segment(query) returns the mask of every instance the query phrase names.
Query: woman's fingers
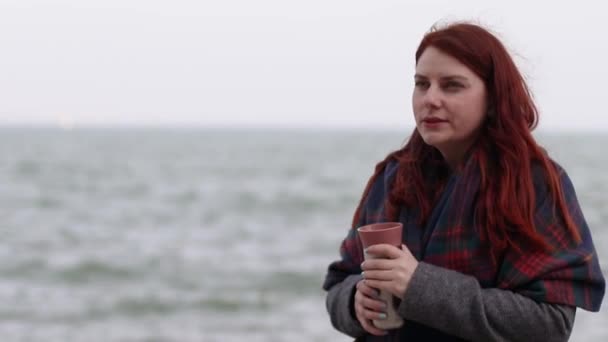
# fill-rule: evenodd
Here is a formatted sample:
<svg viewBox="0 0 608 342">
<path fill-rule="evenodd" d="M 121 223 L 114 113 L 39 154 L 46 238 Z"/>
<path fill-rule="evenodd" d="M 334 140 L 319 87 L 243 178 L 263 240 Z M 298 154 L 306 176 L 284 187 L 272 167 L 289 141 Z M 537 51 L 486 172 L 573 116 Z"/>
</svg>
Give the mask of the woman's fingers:
<svg viewBox="0 0 608 342">
<path fill-rule="evenodd" d="M 378 313 L 385 313 L 387 308 L 385 303 L 378 299 L 378 291 L 375 289 L 369 286 L 363 281 L 359 281 L 356 288 L 365 296 L 361 296 L 360 302 L 364 308 L 369 309 Z M 372 319 L 378 319 L 378 317 L 372 317 Z"/>
<path fill-rule="evenodd" d="M 374 299 L 372 299 L 368 297 L 369 298 L 363 298 L 362 303 L 363 307 L 376 313 L 386 313 L 387 308 L 386 304 L 382 301 Z M 380 317 L 374 317 L 371 319 L 377 319 Z"/>
<path fill-rule="evenodd" d="M 379 336 L 383 336 L 387 334 L 387 332 L 383 330 L 376 328 L 373 324 L 371 320 L 360 320 L 360 322 L 363 328 L 368 332 L 373 335 Z"/>
<path fill-rule="evenodd" d="M 361 268 L 363 271 L 370 270 L 390 270 L 394 268 L 395 266 L 395 262 L 391 259 L 381 259 L 377 258 L 379 259 L 370 259 L 366 260 L 361 264 Z"/>
<path fill-rule="evenodd" d="M 405 245 L 402 245 L 400 249 L 394 246 L 383 244 L 369 246 L 365 252 L 376 257 L 375 259 L 367 259 L 361 264 L 362 274 L 367 285 L 374 288 L 382 291 L 386 291 L 399 298 L 403 299 L 404 294 L 409 286 L 409 284 L 418 265 L 418 262 Z"/>
<path fill-rule="evenodd" d="M 401 248 L 397 247 L 387 244 L 376 244 L 369 247 L 365 249 L 365 253 L 373 256 L 377 258 L 393 259 L 397 259 L 403 255 L 402 246 Z"/>
<path fill-rule="evenodd" d="M 383 330 L 379 329 L 374 326 L 372 321 L 380 319 L 386 319 L 386 316 L 382 316 L 383 314 L 367 310 L 360 305 L 357 311 L 357 318 L 361 324 L 364 329 L 368 332 L 374 335 L 381 336 L 387 333 Z"/>
<path fill-rule="evenodd" d="M 355 294 L 355 312 L 359 321 L 364 329 L 368 332 L 374 335 L 381 336 L 387 333 L 383 330 L 379 329 L 374 326 L 372 320 L 384 319 L 386 318 L 385 307 L 384 303 L 376 299 L 372 298 L 377 292 L 375 290 L 364 284 L 364 281 L 359 281 L 356 286 L 357 290 Z"/>
<path fill-rule="evenodd" d="M 395 275 L 394 276 L 394 271 L 390 270 L 369 270 L 371 271 L 366 271 L 362 272 L 363 277 L 367 280 L 369 279 L 380 280 L 390 280 L 394 279 Z"/>
<path fill-rule="evenodd" d="M 369 279 L 365 279 L 365 283 L 369 286 L 393 293 L 394 289 L 394 283 L 391 281 L 383 280 Z"/>
<path fill-rule="evenodd" d="M 379 294 L 378 290 L 375 289 L 367 285 L 364 280 L 362 280 L 357 283 L 356 287 L 357 289 L 368 297 L 374 298 L 378 298 Z"/>
</svg>

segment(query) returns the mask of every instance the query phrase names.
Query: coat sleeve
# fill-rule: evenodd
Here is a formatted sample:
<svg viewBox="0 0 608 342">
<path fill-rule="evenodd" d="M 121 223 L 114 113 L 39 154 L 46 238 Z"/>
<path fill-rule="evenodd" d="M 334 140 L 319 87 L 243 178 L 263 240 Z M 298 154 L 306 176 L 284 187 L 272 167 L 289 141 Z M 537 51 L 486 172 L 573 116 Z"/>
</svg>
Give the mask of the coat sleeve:
<svg viewBox="0 0 608 342">
<path fill-rule="evenodd" d="M 414 273 L 409 286 L 399 307 L 399 312 L 402 317 L 469 341 L 567 341 L 572 330 L 575 314 L 575 308 L 570 306 L 537 302 L 523 295 L 507 290 L 492 288 L 485 289 L 481 288 L 476 278 L 454 271 L 421 262 Z"/>
<path fill-rule="evenodd" d="M 345 334 L 355 338 L 363 336 L 365 332 L 358 320 L 356 318 L 353 304 L 356 284 L 363 278 L 359 275 L 351 275 L 329 289 L 326 298 L 326 305 L 332 325 L 335 328 Z"/>
<path fill-rule="evenodd" d="M 341 259 L 330 264 L 322 289 L 327 290 L 326 305 L 332 325 L 339 331 L 356 338 L 362 336 L 365 332 L 354 314 L 354 301 L 355 287 L 358 281 L 362 279 L 360 265 L 362 261 L 361 243 L 358 237 L 355 229 L 350 229 L 347 236 L 343 241 L 340 248 Z"/>
</svg>

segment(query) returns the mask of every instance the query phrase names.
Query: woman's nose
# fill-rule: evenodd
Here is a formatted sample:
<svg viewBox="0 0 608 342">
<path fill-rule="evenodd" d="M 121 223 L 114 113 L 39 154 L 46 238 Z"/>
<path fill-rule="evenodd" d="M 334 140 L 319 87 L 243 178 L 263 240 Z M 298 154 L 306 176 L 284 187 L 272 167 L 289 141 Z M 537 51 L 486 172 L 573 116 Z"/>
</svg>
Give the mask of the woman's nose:
<svg viewBox="0 0 608 342">
<path fill-rule="evenodd" d="M 425 93 L 423 101 L 426 106 L 434 107 L 438 107 L 441 106 L 441 93 L 439 88 L 438 90 L 438 87 L 431 85 L 427 90 Z"/>
</svg>

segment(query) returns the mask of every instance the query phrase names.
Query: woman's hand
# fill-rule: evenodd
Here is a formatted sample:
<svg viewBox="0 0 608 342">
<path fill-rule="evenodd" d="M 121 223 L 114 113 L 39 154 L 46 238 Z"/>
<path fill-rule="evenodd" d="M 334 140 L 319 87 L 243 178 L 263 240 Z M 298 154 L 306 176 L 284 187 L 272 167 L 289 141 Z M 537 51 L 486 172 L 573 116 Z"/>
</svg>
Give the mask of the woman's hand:
<svg viewBox="0 0 608 342">
<path fill-rule="evenodd" d="M 386 331 L 376 328 L 373 324 L 372 320 L 385 319 L 386 317 L 386 305 L 381 301 L 377 299 L 378 295 L 378 291 L 365 284 L 365 280 L 362 280 L 357 283 L 354 301 L 354 306 L 356 315 L 364 330 L 373 335 L 380 336 L 386 335 Z"/>
<path fill-rule="evenodd" d="M 365 285 L 375 289 L 386 291 L 402 300 L 408 287 L 413 274 L 419 263 L 404 244 L 401 249 L 388 244 L 377 244 L 367 248 L 365 252 L 375 258 L 368 259 L 361 264 Z"/>
</svg>

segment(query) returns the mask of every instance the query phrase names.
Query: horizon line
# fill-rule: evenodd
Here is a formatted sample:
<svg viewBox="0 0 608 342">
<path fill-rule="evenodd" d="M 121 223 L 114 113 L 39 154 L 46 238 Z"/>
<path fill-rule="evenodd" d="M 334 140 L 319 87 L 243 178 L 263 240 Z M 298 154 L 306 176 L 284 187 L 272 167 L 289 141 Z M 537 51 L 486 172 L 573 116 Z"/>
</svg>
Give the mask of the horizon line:
<svg viewBox="0 0 608 342">
<path fill-rule="evenodd" d="M 68 125 L 61 125 L 56 123 L 46 122 L 39 123 L 25 122 L 12 122 L 10 123 L 0 123 L 0 129 L 49 129 L 61 131 L 96 130 L 119 130 L 128 129 L 145 130 L 149 129 L 153 130 L 162 129 L 187 130 L 198 130 L 251 131 L 275 131 L 279 130 L 294 131 L 354 131 L 377 132 L 393 132 L 412 131 L 415 126 L 375 125 L 325 125 L 299 124 L 269 124 L 265 125 L 255 124 L 215 124 L 193 123 L 109 123 L 105 124 L 93 123 L 83 123 Z M 608 133 L 608 129 L 595 127 L 593 128 L 581 127 L 550 126 L 548 127 L 538 127 L 533 130 L 533 133 Z"/>
</svg>

